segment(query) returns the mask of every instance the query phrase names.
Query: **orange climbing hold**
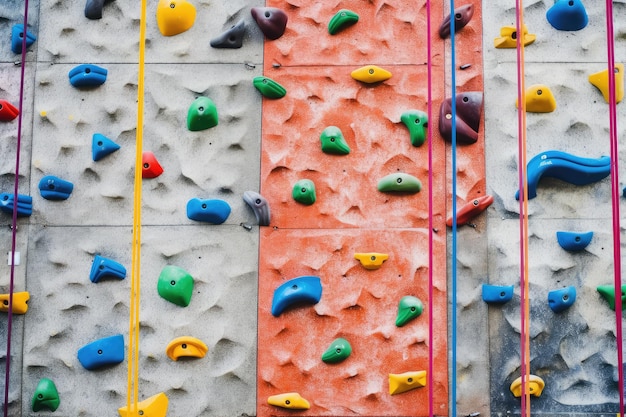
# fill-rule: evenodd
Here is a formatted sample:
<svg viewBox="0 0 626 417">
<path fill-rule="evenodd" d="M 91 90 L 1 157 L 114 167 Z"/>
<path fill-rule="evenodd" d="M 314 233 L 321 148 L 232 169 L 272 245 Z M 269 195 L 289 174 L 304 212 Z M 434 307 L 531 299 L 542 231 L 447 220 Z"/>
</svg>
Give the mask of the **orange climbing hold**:
<svg viewBox="0 0 626 417">
<path fill-rule="evenodd" d="M 185 0 L 159 0 L 156 15 L 158 27 L 162 35 L 167 36 L 175 36 L 188 30 L 193 26 L 196 16 L 196 10 L 192 3 Z"/>
<path fill-rule="evenodd" d="M 354 258 L 360 261 L 361 265 L 366 269 L 371 270 L 379 269 L 382 266 L 383 262 L 387 260 L 389 256 L 388 254 L 380 253 L 355 253 Z"/>
<path fill-rule="evenodd" d="M 543 379 L 535 375 L 530 375 L 528 380 L 525 384 L 529 394 L 538 397 L 540 396 L 545 386 Z M 522 393 L 521 380 L 521 376 L 511 383 L 510 389 L 515 397 L 521 397 Z"/>
</svg>

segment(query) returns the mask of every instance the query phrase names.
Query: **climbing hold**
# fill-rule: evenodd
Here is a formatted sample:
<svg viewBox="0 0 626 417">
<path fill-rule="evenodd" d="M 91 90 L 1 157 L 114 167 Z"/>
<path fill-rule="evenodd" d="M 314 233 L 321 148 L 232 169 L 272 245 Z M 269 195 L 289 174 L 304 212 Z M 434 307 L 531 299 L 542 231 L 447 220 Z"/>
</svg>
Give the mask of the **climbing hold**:
<svg viewBox="0 0 626 417">
<path fill-rule="evenodd" d="M 541 84 L 530 86 L 526 91 L 525 101 L 526 105 L 526 112 L 541 113 L 545 113 L 555 111 L 557 104 L 553 94 L 548 86 Z M 516 107 L 518 107 L 518 101 L 516 98 Z"/>
<path fill-rule="evenodd" d="M 142 178 L 146 179 L 150 179 L 155 178 L 161 175 L 164 171 L 162 167 L 159 163 L 156 157 L 152 152 L 147 151 L 142 153 Z"/>
<path fill-rule="evenodd" d="M 98 133 L 95 133 L 92 138 L 92 157 L 93 161 L 97 161 L 114 152 L 120 149 L 120 145 L 119 145 L 103 135 Z"/>
<path fill-rule="evenodd" d="M 572 306 L 576 299 L 576 287 L 570 286 L 562 289 L 553 290 L 548 293 L 548 302 L 549 306 L 554 312 L 558 313 L 563 311 L 567 309 Z"/>
<path fill-rule="evenodd" d="M 481 116 L 483 99 L 483 92 L 466 92 L 457 94 L 455 99 L 456 109 L 456 139 L 458 144 L 472 144 L 477 142 Z M 447 98 L 441 103 L 439 118 L 439 129 L 443 138 L 448 141 L 452 141 L 452 115 L 451 98 Z"/>
<path fill-rule="evenodd" d="M 327 126 L 322 132 L 320 136 L 321 148 L 324 153 L 330 154 L 341 155 L 345 155 L 350 153 L 350 148 L 346 141 L 340 128 L 333 126 Z"/>
<path fill-rule="evenodd" d="M 202 200 L 198 198 L 193 198 L 187 202 L 187 217 L 192 220 L 211 223 L 214 224 L 221 224 L 225 222 L 231 213 L 231 207 L 226 201 L 218 199 L 210 199 Z"/>
<path fill-rule="evenodd" d="M 380 253 L 375 253 L 355 253 L 354 258 L 360 261 L 361 265 L 366 269 L 371 270 L 379 269 L 382 266 L 383 262 L 387 260 L 389 256 L 388 254 Z"/>
<path fill-rule="evenodd" d="M 301 304 L 305 303 L 314 304 L 318 303 L 321 298 L 322 292 L 321 279 L 316 276 L 302 276 L 290 280 L 279 286 L 274 292 L 271 311 L 272 315 L 277 317 L 289 307 L 297 304 Z"/>
<path fill-rule="evenodd" d="M 63 180 L 57 177 L 53 176 L 44 176 L 40 181 L 38 186 L 40 191 L 41 196 L 45 199 L 50 200 L 66 200 L 71 194 L 73 190 L 73 185 L 71 182 Z"/>
<path fill-rule="evenodd" d="M 292 197 L 298 202 L 305 205 L 312 205 L 316 200 L 316 195 L 315 186 L 312 180 L 307 179 L 303 179 L 296 182 L 293 187 L 292 193 Z"/>
<path fill-rule="evenodd" d="M 28 195 L 18 194 L 17 197 L 17 216 L 30 216 L 32 213 L 32 197 Z M 14 202 L 14 193 L 0 193 L 0 210 L 4 212 L 9 214 L 13 214 Z"/>
<path fill-rule="evenodd" d="M 474 199 L 468 203 L 462 206 L 457 212 L 456 220 L 458 226 L 466 224 L 472 219 L 481 213 L 489 207 L 494 201 L 493 196 L 489 195 L 487 195 Z M 447 226 L 452 227 L 453 223 L 453 219 L 451 215 L 446 222 Z"/>
<path fill-rule="evenodd" d="M 539 180 L 543 177 L 552 177 L 576 185 L 585 185 L 602 180 L 610 174 L 610 157 L 604 156 L 597 159 L 583 158 L 559 151 L 547 151 L 537 155 L 530 160 L 527 165 L 528 198 L 531 199 L 537 196 L 537 187 Z M 519 189 L 516 193 L 515 198 L 519 200 Z"/>
<path fill-rule="evenodd" d="M 0 98 L 0 121 L 4 122 L 8 122 L 14 120 L 19 114 L 19 109 L 14 106 L 6 100 Z"/>
<path fill-rule="evenodd" d="M 68 74 L 70 82 L 74 87 L 81 88 L 97 87 L 103 84 L 106 80 L 108 74 L 108 70 L 104 68 L 91 64 L 82 64 L 73 68 Z"/>
<path fill-rule="evenodd" d="M 243 39 L 245 35 L 246 31 L 246 24 L 244 20 L 242 20 L 218 36 L 210 40 L 210 46 L 214 48 L 223 48 L 234 49 L 241 48 L 243 44 Z"/>
<path fill-rule="evenodd" d="M 186 271 L 179 267 L 171 265 L 167 265 L 163 269 L 159 276 L 157 286 L 158 294 L 164 299 L 182 307 L 187 307 L 190 303 L 193 291 L 194 283 L 193 277 Z"/>
<path fill-rule="evenodd" d="M 13 292 L 12 309 L 12 314 L 25 314 L 28 310 L 28 302 L 30 298 L 29 292 L 24 291 L 24 292 Z M 0 294 L 0 312 L 9 312 L 9 294 Z"/>
<path fill-rule="evenodd" d="M 503 304 L 511 300 L 513 296 L 514 289 L 514 285 L 506 286 L 500 286 L 496 285 L 482 284 L 482 298 L 484 302 L 488 303 L 499 304 Z"/>
<path fill-rule="evenodd" d="M 454 29 L 456 33 L 466 26 L 472 18 L 474 12 L 474 8 L 472 4 L 467 4 L 454 9 Z M 441 24 L 439 28 L 439 36 L 443 39 L 447 38 L 451 33 L 451 15 L 448 15 Z"/>
<path fill-rule="evenodd" d="M 584 6 L 580 0 L 557 0 L 551 8 L 546 13 L 546 17 L 548 21 L 555 29 L 565 31 L 576 31 L 582 29 L 588 25 L 588 17 Z"/>
<path fill-rule="evenodd" d="M 577 232 L 557 231 L 556 234 L 557 240 L 560 246 L 564 249 L 568 251 L 580 251 L 584 249 L 588 246 L 592 239 L 593 235 L 593 231 L 582 233 Z"/>
<path fill-rule="evenodd" d="M 272 7 L 251 7 L 251 14 L 258 26 L 266 37 L 271 40 L 275 40 L 281 37 L 285 32 L 288 19 L 287 15 L 283 10 Z"/>
<path fill-rule="evenodd" d="M 408 110 L 401 115 L 401 120 L 408 129 L 410 134 L 410 140 L 413 146 L 418 147 L 422 145 L 426 139 L 428 123 L 428 114 L 419 110 Z"/>
<path fill-rule="evenodd" d="M 526 388 L 529 394 L 538 397 L 540 396 L 545 386 L 545 383 L 542 378 L 531 374 L 526 382 Z M 522 397 L 522 380 L 520 376 L 516 380 L 514 380 L 510 387 L 511 391 L 515 397 Z"/>
<path fill-rule="evenodd" d="M 423 310 L 423 305 L 422 301 L 418 298 L 414 296 L 405 296 L 400 299 L 398 306 L 398 311 L 395 323 L 397 327 L 402 327 L 410 321 L 418 317 L 422 314 Z"/>
<path fill-rule="evenodd" d="M 264 97 L 272 99 L 278 99 L 284 97 L 286 94 L 286 89 L 281 85 L 275 81 L 267 77 L 262 76 L 258 76 L 253 79 L 253 85 Z"/>
<path fill-rule="evenodd" d="M 187 117 L 187 128 L 191 131 L 199 131 L 208 129 L 218 125 L 218 118 L 217 109 L 213 101 L 207 97 L 199 97 L 189 106 Z"/>
<path fill-rule="evenodd" d="M 87 0 L 85 6 L 84 13 L 85 17 L 91 20 L 97 20 L 102 18 L 102 12 L 105 0 Z"/>
<path fill-rule="evenodd" d="M 84 346 L 78 350 L 78 360 L 85 369 L 92 370 L 120 363 L 124 361 L 124 341 L 122 333 L 112 336 L 96 340 Z"/>
<path fill-rule="evenodd" d="M 500 37 L 494 39 L 494 44 L 495 48 L 516 48 L 518 36 L 516 26 L 503 26 L 500 31 Z M 533 43 L 536 39 L 536 34 L 529 34 L 528 30 L 526 25 L 523 25 L 523 45 L 526 46 Z"/>
<path fill-rule="evenodd" d="M 342 338 L 336 338 L 330 345 L 327 349 L 322 355 L 322 361 L 326 363 L 338 363 L 343 361 L 349 357 L 352 352 L 352 348 L 350 344 L 346 339 Z"/>
<path fill-rule="evenodd" d="M 126 277 L 126 268 L 121 264 L 113 260 L 97 255 L 96 255 L 91 266 L 90 279 L 93 283 L 98 283 L 102 279 L 107 277 L 122 280 Z"/>
<path fill-rule="evenodd" d="M 368 65 L 357 69 L 351 72 L 351 77 L 355 80 L 370 84 L 384 81 L 392 77 L 392 73 L 384 69 L 374 65 Z"/>
<path fill-rule="evenodd" d="M 258 193 L 254 191 L 246 191 L 243 195 L 243 199 L 252 209 L 256 217 L 257 221 L 260 226 L 269 226 L 270 222 L 270 207 L 268 201 L 262 196 Z"/>
<path fill-rule="evenodd" d="M 297 392 L 291 392 L 289 393 L 279 394 L 268 397 L 268 404 L 287 409 L 301 410 L 310 409 L 310 403 Z"/>
<path fill-rule="evenodd" d="M 136 416 L 147 417 L 166 417 L 168 405 L 168 398 L 165 393 L 162 392 L 137 403 L 137 410 L 132 403 L 130 413 L 126 406 L 119 408 L 118 411 L 121 417 L 132 417 Z"/>
<path fill-rule="evenodd" d="M 189 336 L 183 336 L 174 339 L 166 346 L 166 354 L 171 360 L 176 361 L 181 357 L 186 357 L 203 358 L 208 350 L 207 345 L 199 339 Z"/>
<path fill-rule="evenodd" d="M 609 304 L 609 307 L 613 310 L 615 310 L 615 289 L 614 285 L 601 285 L 597 287 L 597 290 L 602 296 Z M 626 285 L 621 285 L 621 293 L 622 305 L 626 306 Z"/>
<path fill-rule="evenodd" d="M 157 7 L 156 15 L 158 28 L 162 35 L 167 36 L 175 36 L 188 30 L 193 26 L 196 16 L 196 10 L 192 3 L 185 0 L 159 0 Z"/>
<path fill-rule="evenodd" d="M 609 91 L 609 84 L 608 69 L 592 74 L 588 77 L 589 82 L 600 90 L 606 102 L 608 103 L 610 99 Z M 624 98 L 624 65 L 621 63 L 617 63 L 614 68 L 615 88 L 615 102 L 618 103 Z"/>
<path fill-rule="evenodd" d="M 426 386 L 426 381 L 427 371 L 410 371 L 400 374 L 389 374 L 389 391 L 390 395 L 400 394 L 417 388 Z"/>
<path fill-rule="evenodd" d="M 345 9 L 341 9 L 332 17 L 328 24 L 328 30 L 329 34 L 334 35 L 347 28 L 357 23 L 359 19 L 359 15 L 351 10 Z"/>
<path fill-rule="evenodd" d="M 419 192 L 422 186 L 421 182 L 415 177 L 409 174 L 403 173 L 395 173 L 386 176 L 379 180 L 377 187 L 378 190 L 382 192 L 394 192 L 414 194 Z"/>
<path fill-rule="evenodd" d="M 21 54 L 22 50 L 24 34 L 24 24 L 16 24 L 12 27 L 11 40 L 11 48 L 13 53 L 17 54 Z M 26 34 L 26 47 L 28 48 L 36 41 L 37 37 L 29 31 L 27 29 Z"/>
<path fill-rule="evenodd" d="M 39 382 L 36 388 L 31 401 L 32 409 L 35 412 L 46 409 L 53 412 L 60 406 L 60 399 L 57 388 L 52 380 L 47 378 L 42 378 Z"/>
</svg>

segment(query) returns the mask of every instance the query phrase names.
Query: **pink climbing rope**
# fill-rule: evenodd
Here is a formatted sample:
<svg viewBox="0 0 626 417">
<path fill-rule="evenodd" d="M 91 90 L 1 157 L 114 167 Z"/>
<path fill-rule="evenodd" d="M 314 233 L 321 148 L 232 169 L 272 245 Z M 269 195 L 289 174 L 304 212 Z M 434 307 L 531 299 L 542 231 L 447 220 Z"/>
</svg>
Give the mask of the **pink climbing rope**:
<svg viewBox="0 0 626 417">
<path fill-rule="evenodd" d="M 4 417 L 8 417 L 9 391 L 10 373 L 11 351 L 12 326 L 13 322 L 13 301 L 15 270 L 15 257 L 17 226 L 17 214 L 20 155 L 22 132 L 23 106 L 26 56 L 26 51 L 27 47 L 26 43 L 27 37 L 29 0 L 25 0 L 23 25 L 24 29 L 22 38 L 21 67 L 19 101 L 18 128 L 16 150 L 15 177 L 14 186 L 12 222 L 11 259 L 7 324 L 7 345 L 5 363 L 5 382 L 3 411 Z"/>
<path fill-rule="evenodd" d="M 429 351 L 428 358 L 428 381 L 429 417 L 434 417 L 434 349 L 433 345 L 434 341 L 433 310 L 433 298 L 434 294 L 433 287 L 433 204 L 434 197 L 433 190 L 433 168 L 432 131 L 430 127 L 427 131 L 428 151 L 428 181 L 429 185 L 428 196 L 428 233 L 429 237 L 428 266 L 428 317 L 429 315 L 428 330 L 429 340 L 428 347 Z M 431 58 L 432 54 L 431 29 L 431 8 L 430 0 L 426 0 L 427 28 L 427 110 L 428 123 L 432 123 L 432 65 Z"/>
</svg>

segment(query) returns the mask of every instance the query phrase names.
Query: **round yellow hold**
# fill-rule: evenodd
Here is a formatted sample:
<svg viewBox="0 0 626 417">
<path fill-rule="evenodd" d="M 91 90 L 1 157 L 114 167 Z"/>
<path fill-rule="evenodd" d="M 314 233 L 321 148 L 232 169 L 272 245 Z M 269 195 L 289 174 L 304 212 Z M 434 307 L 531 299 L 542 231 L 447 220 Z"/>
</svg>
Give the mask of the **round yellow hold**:
<svg viewBox="0 0 626 417">
<path fill-rule="evenodd" d="M 357 69 L 352 71 L 351 75 L 353 79 L 366 83 L 372 83 L 381 82 L 386 80 L 392 77 L 392 73 L 384 69 L 374 65 L 369 65 Z"/>
<path fill-rule="evenodd" d="M 159 0 L 156 14 L 158 27 L 162 35 L 167 36 L 173 36 L 184 32 L 190 29 L 194 24 L 196 16 L 196 10 L 192 3 L 185 0 Z"/>
<path fill-rule="evenodd" d="M 557 105 L 555 98 L 548 85 L 538 84 L 530 87 L 526 90 L 525 95 L 526 112 L 541 113 L 553 112 L 556 109 Z M 518 107 L 518 101 L 516 98 L 516 107 Z"/>
</svg>

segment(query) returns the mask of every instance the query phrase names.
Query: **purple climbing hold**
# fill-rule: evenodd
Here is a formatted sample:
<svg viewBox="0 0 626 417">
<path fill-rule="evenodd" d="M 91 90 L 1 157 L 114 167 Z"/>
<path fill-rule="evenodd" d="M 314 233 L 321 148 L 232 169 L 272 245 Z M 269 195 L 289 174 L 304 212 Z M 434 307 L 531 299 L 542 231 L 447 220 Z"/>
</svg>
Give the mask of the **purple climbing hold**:
<svg viewBox="0 0 626 417">
<path fill-rule="evenodd" d="M 271 40 L 275 40 L 279 38 L 284 34 L 288 20 L 288 16 L 283 10 L 272 7 L 252 7 L 251 13 L 258 26 L 266 37 Z"/>
</svg>

